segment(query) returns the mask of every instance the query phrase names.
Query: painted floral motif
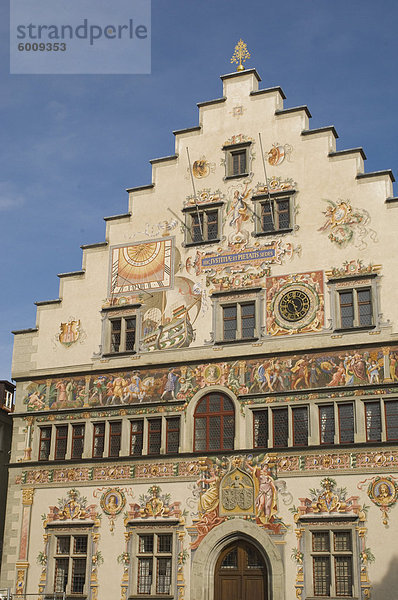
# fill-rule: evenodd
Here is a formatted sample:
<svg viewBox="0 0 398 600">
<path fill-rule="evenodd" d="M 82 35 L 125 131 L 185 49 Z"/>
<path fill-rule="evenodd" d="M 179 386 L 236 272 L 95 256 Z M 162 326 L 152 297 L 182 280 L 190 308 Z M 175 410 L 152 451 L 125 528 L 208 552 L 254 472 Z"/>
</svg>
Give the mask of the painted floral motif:
<svg viewBox="0 0 398 600">
<path fill-rule="evenodd" d="M 357 260 L 345 261 L 342 266 L 338 268 L 334 267 L 330 270 L 325 273 L 328 278 L 333 278 L 333 279 L 349 277 L 355 275 L 364 275 L 377 274 L 381 269 L 381 265 L 374 265 L 370 263 L 368 266 L 364 265 L 363 261 L 359 259 L 355 259 Z"/>
<path fill-rule="evenodd" d="M 255 190 L 255 194 L 262 194 L 270 192 L 280 192 L 296 189 L 297 184 L 292 178 L 288 178 L 282 179 L 282 177 L 277 177 L 273 176 L 273 177 L 268 178 L 268 186 L 264 183 L 257 183 Z"/>
<path fill-rule="evenodd" d="M 50 506 L 50 511 L 48 515 L 43 515 L 44 526 L 53 521 L 70 521 L 95 520 L 98 518 L 95 505 L 87 506 L 87 498 L 81 496 L 79 492 L 75 489 L 72 489 L 67 492 L 67 497 L 65 498 L 58 499 L 58 506 Z"/>
<path fill-rule="evenodd" d="M 196 205 L 194 204 L 208 204 L 222 202 L 224 199 L 224 195 L 218 188 L 216 191 L 212 192 L 210 188 L 206 188 L 198 191 L 196 195 L 188 195 L 184 203 L 184 207 L 191 207 Z"/>
<path fill-rule="evenodd" d="M 282 145 L 277 142 L 272 145 L 272 146 L 268 152 L 265 157 L 268 162 L 271 166 L 277 166 L 281 164 L 286 160 L 291 163 L 291 156 L 293 148 L 290 144 L 286 144 Z"/>
<path fill-rule="evenodd" d="M 137 519 L 158 518 L 168 518 L 173 516 L 179 520 L 181 516 L 180 502 L 176 502 L 170 503 L 171 498 L 170 494 L 162 494 L 160 486 L 154 485 L 148 489 L 147 494 L 144 494 L 139 497 L 139 504 L 134 503 L 130 505 L 130 511 L 127 513 L 125 521 L 127 524 L 129 520 Z"/>
<path fill-rule="evenodd" d="M 201 477 L 197 481 L 193 496 L 197 498 L 197 513 L 194 514 L 193 525 L 188 529 L 192 539 L 191 549 L 196 549 L 205 536 L 215 527 L 228 519 L 240 516 L 250 520 L 267 529 L 273 534 L 280 534 L 286 532 L 286 525 L 278 516 L 278 491 L 285 496 L 291 496 L 286 490 L 286 482 L 277 480 L 275 456 L 262 454 L 256 457 L 250 455 L 249 457 L 239 456 L 200 460 Z"/>
<path fill-rule="evenodd" d="M 353 242 L 358 249 L 362 250 L 367 247 L 367 238 L 374 242 L 378 241 L 376 231 L 369 227 L 370 221 L 370 215 L 365 209 L 353 208 L 349 200 L 339 200 L 335 202 L 331 200 L 325 200 L 329 204 L 323 213 L 326 218 L 325 222 L 319 231 L 328 233 L 329 240 L 342 248 Z"/>
<path fill-rule="evenodd" d="M 387 527 L 388 525 L 388 514 L 390 510 L 395 504 L 398 498 L 398 479 L 393 476 L 383 477 L 377 476 L 370 480 L 368 479 L 358 484 L 358 489 L 363 489 L 366 482 L 370 481 L 367 490 L 367 494 L 374 504 L 380 508 L 382 515 L 383 524 Z"/>
</svg>

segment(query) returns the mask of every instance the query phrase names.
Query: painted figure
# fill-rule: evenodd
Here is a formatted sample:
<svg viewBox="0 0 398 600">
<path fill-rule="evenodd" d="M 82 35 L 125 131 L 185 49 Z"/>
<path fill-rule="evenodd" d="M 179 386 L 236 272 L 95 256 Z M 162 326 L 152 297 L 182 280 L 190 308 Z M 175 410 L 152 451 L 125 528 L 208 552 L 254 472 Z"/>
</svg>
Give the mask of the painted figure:
<svg viewBox="0 0 398 600">
<path fill-rule="evenodd" d="M 212 468 L 210 472 L 210 476 L 206 478 L 204 477 L 198 480 L 197 484 L 203 491 L 200 496 L 198 505 L 200 514 L 202 514 L 213 511 L 216 509 L 219 503 L 219 477 L 216 468 Z"/>
<path fill-rule="evenodd" d="M 240 233 L 242 224 L 245 220 L 246 222 L 249 218 L 248 210 L 248 206 L 245 201 L 249 193 L 246 186 L 244 191 L 242 195 L 238 190 L 235 191 L 231 207 L 226 215 L 232 217 L 229 223 L 231 227 L 236 227 L 236 233 Z"/>
<path fill-rule="evenodd" d="M 259 466 L 260 465 L 253 466 L 248 463 L 247 465 L 253 474 L 253 477 L 257 480 L 258 488 L 258 493 L 255 502 L 257 518 L 264 523 L 268 523 L 277 510 L 276 495 L 276 490 L 273 479 L 271 476 L 267 465 Z"/>
<path fill-rule="evenodd" d="M 161 396 L 162 400 L 166 394 L 170 393 L 173 399 L 175 399 L 175 390 L 176 384 L 178 380 L 178 376 L 176 373 L 174 368 L 170 368 L 168 373 L 166 382 L 164 390 Z"/>
</svg>

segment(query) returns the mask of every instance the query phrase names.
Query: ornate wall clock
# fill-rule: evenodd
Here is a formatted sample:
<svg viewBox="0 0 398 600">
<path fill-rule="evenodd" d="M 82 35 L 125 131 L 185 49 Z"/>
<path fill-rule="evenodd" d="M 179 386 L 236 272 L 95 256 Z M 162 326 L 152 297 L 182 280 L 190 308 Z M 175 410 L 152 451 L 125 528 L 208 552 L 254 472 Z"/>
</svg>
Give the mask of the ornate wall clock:
<svg viewBox="0 0 398 600">
<path fill-rule="evenodd" d="M 273 314 L 276 322 L 281 328 L 291 330 L 300 330 L 308 326 L 315 318 L 319 305 L 319 297 L 313 288 L 305 283 L 288 283 L 280 289 L 278 293 L 274 296 L 272 303 Z"/>
</svg>

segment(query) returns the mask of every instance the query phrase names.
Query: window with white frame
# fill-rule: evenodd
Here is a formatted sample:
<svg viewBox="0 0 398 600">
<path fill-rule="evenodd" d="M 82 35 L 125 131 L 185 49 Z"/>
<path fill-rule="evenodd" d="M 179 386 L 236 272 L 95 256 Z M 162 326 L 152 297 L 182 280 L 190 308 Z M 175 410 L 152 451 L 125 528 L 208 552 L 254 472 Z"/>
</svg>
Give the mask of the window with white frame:
<svg viewBox="0 0 398 600">
<path fill-rule="evenodd" d="M 226 169 L 225 174 L 225 178 L 239 178 L 248 175 L 250 171 L 250 150 L 251 142 L 244 142 L 245 143 L 227 145 L 223 147 L 225 154 L 225 165 Z"/>
<path fill-rule="evenodd" d="M 255 228 L 254 235 L 258 236 L 277 233 L 282 233 L 292 231 L 293 227 L 293 217 L 294 213 L 293 206 L 293 201 L 294 189 L 287 192 L 270 193 L 270 195 L 260 194 L 253 196 L 252 199 L 254 206 L 255 220 L 254 218 Z"/>
<path fill-rule="evenodd" d="M 87 571 L 89 550 L 88 545 L 89 536 L 85 533 L 76 532 L 70 535 L 62 534 L 55 534 L 53 541 L 53 563 L 49 565 L 53 572 L 53 587 L 52 591 L 57 594 L 65 593 L 77 596 L 87 595 L 88 581 Z"/>
<path fill-rule="evenodd" d="M 341 281 L 329 280 L 329 284 L 331 288 L 333 304 L 334 330 L 349 330 L 373 328 L 377 325 L 377 277 L 369 278 L 342 279 Z"/>
<path fill-rule="evenodd" d="M 221 221 L 220 214 L 221 202 L 196 206 L 184 209 L 185 217 L 185 245 L 187 246 L 204 244 L 218 242 L 220 239 L 220 229 Z"/>
<path fill-rule="evenodd" d="M 132 587 L 130 596 L 134 597 L 138 596 L 157 597 L 161 595 L 169 597 L 174 595 L 174 561 L 175 552 L 174 547 L 175 543 L 173 531 L 144 531 L 142 532 L 137 532 L 132 541 L 133 545 L 133 554 L 137 557 L 134 562 Z"/>
<path fill-rule="evenodd" d="M 13 404 L 13 393 L 9 391 L 5 391 L 5 404 L 4 404 L 7 409 L 12 410 Z"/>
</svg>

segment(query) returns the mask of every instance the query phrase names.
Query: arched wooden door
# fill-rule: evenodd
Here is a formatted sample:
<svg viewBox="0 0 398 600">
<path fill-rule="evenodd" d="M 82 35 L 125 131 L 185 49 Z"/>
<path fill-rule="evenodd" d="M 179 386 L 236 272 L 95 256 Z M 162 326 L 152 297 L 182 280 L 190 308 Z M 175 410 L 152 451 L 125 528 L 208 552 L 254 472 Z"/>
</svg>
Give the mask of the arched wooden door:
<svg viewBox="0 0 398 600">
<path fill-rule="evenodd" d="M 214 600 L 267 600 L 267 571 L 265 562 L 259 552 L 254 546 L 243 540 L 238 540 L 227 546 L 221 553 L 217 561 L 215 571 L 215 589 Z"/>
</svg>

